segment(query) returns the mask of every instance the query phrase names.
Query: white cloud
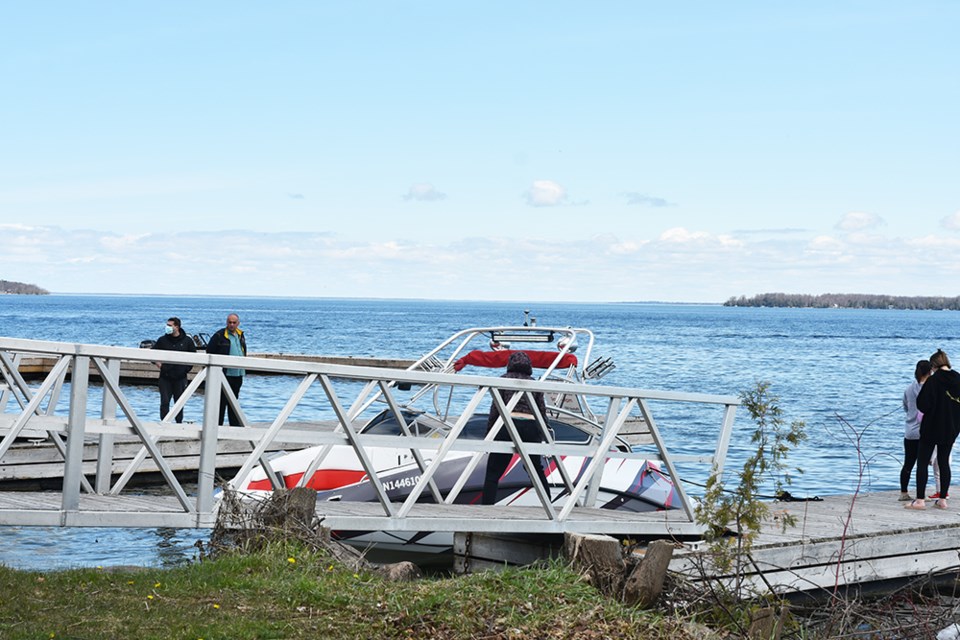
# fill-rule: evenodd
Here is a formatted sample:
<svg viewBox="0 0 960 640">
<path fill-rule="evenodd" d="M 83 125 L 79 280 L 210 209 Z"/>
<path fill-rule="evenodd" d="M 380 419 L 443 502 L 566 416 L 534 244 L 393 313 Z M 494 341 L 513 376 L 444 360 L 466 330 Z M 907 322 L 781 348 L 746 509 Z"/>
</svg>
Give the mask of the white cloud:
<svg viewBox="0 0 960 640">
<path fill-rule="evenodd" d="M 843 250 L 844 243 L 830 236 L 817 236 L 810 241 L 808 246 L 811 251 L 831 253 L 837 253 Z"/>
<path fill-rule="evenodd" d="M 720 234 L 683 227 L 670 228 L 656 235 L 611 234 L 550 240 L 539 237 L 464 237 L 451 242 L 347 239 L 325 233 L 259 232 L 236 230 L 224 232 L 156 232 L 141 236 L 50 227 L 28 230 L 0 226 L 0 241 L 11 250 L 0 255 L 0 271 L 5 279 L 30 282 L 56 292 L 150 293 L 165 294 L 383 297 L 522 300 L 627 300 L 724 301 L 727 297 L 773 290 L 806 292 L 855 291 L 913 295 L 939 293 L 917 287 L 926 281 L 931 251 L 954 253 L 960 250 L 960 234 L 931 235 L 903 240 L 867 234 L 854 243 L 855 232 L 834 235 L 786 234 L 782 235 Z M 940 264 L 944 288 L 960 274 L 960 265 Z"/>
<path fill-rule="evenodd" d="M 840 222 L 837 223 L 836 228 L 843 231 L 858 231 L 875 228 L 883 224 L 883 219 L 875 214 L 863 212 L 850 212 L 843 217 Z"/>
<path fill-rule="evenodd" d="M 682 227 L 676 227 L 667 230 L 662 233 L 659 238 L 663 243 L 680 244 L 698 243 L 709 239 L 709 234 L 702 232 L 691 232 Z"/>
<path fill-rule="evenodd" d="M 447 198 L 446 194 L 439 191 L 431 184 L 425 183 L 412 184 L 407 193 L 402 198 L 408 201 L 412 200 L 429 202 L 443 200 Z"/>
<path fill-rule="evenodd" d="M 530 188 L 524 195 L 528 205 L 536 207 L 547 207 L 560 205 L 565 203 L 567 196 L 565 189 L 556 182 L 549 180 L 537 180 L 532 183 Z"/>
<path fill-rule="evenodd" d="M 635 192 L 628 192 L 623 194 L 627 201 L 627 205 L 639 205 L 660 208 L 674 206 L 674 204 L 663 198 L 655 196 L 651 196 L 643 193 Z"/>
<path fill-rule="evenodd" d="M 150 236 L 148 234 L 127 234 L 129 235 L 117 236 L 106 236 L 101 238 L 100 242 L 105 248 L 117 250 L 122 249 L 136 245 L 142 240 Z"/>
<path fill-rule="evenodd" d="M 960 209 L 951 215 L 941 219 L 941 227 L 951 230 L 960 230 Z"/>
</svg>

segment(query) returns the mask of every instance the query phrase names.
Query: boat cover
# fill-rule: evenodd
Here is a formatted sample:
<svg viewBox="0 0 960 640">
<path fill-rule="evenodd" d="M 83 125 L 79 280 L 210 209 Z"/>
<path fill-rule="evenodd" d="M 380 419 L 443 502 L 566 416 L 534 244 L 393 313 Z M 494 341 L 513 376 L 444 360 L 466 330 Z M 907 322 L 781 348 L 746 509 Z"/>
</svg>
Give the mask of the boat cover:
<svg viewBox="0 0 960 640">
<path fill-rule="evenodd" d="M 458 372 L 468 365 L 490 368 L 502 368 L 507 366 L 510 356 L 518 350 L 506 350 L 490 351 L 474 350 L 454 362 L 454 369 Z M 547 351 L 524 351 L 529 357 L 533 367 L 544 369 L 549 367 L 556 361 L 560 353 Z M 577 359 L 575 355 L 569 353 L 562 355 L 556 368 L 561 369 L 577 365 Z"/>
</svg>

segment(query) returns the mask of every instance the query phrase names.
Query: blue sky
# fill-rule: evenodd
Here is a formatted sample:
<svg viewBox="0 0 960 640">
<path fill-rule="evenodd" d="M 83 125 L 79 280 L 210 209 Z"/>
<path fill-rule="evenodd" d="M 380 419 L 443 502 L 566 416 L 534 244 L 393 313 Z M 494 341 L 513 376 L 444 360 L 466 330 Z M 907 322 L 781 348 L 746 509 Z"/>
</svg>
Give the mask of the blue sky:
<svg viewBox="0 0 960 640">
<path fill-rule="evenodd" d="M 791 3 L 519 2 L 37 2 L 0 4 L 0 278 L 31 282 L 57 292 L 389 297 L 594 301 L 647 300 L 715 302 L 766 291 L 958 295 L 960 232 L 960 2 L 919 0 Z"/>
</svg>

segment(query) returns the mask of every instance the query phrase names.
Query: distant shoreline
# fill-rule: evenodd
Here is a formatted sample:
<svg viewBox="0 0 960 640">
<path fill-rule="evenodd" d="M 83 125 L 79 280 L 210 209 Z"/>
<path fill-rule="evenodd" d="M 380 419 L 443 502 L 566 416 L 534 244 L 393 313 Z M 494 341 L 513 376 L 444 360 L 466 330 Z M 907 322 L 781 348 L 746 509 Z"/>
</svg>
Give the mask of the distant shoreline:
<svg viewBox="0 0 960 640">
<path fill-rule="evenodd" d="M 930 296 L 897 296 L 870 294 L 823 294 L 819 295 L 772 293 L 765 293 L 750 297 L 741 296 L 737 298 L 732 297 L 725 302 L 723 306 L 740 307 L 820 308 L 875 309 L 920 310 L 960 310 L 960 297 Z"/>
<path fill-rule="evenodd" d="M 0 295 L 49 295 L 50 292 L 42 288 L 32 284 L 13 281 L 0 280 Z"/>
</svg>

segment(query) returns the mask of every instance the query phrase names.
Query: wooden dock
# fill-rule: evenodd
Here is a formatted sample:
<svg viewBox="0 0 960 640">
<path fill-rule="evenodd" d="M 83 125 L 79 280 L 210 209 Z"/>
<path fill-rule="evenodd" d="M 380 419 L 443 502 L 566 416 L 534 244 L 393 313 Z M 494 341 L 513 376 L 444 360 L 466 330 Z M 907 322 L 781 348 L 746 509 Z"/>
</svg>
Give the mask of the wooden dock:
<svg viewBox="0 0 960 640">
<path fill-rule="evenodd" d="M 960 571 L 960 514 L 952 504 L 949 510 L 934 509 L 930 500 L 926 511 L 904 510 L 898 491 L 824 497 L 822 502 L 777 502 L 772 505 L 772 517 L 754 544 L 751 554 L 755 567 L 746 572 L 746 582 L 761 592 L 770 591 L 778 593 L 815 590 L 914 577 L 953 570 Z M 705 560 L 706 556 L 695 549 L 676 554 L 669 568 L 694 581 L 702 580 L 705 574 L 712 579 L 730 580 L 730 576 L 716 571 Z M 782 514 L 794 515 L 798 526 L 781 530 Z"/>
</svg>

